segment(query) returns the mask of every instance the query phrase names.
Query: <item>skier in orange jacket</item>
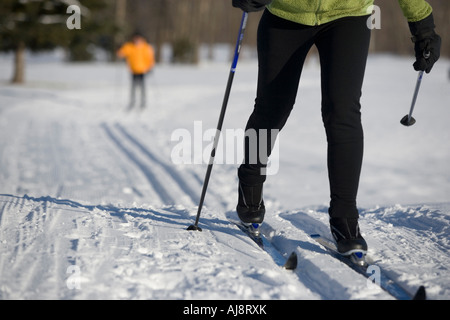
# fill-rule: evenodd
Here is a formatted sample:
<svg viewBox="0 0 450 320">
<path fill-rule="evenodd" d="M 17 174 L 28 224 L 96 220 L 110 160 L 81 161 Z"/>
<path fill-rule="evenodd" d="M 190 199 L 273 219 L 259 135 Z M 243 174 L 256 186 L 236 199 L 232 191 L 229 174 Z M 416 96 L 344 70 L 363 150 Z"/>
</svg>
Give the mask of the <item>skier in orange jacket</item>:
<svg viewBox="0 0 450 320">
<path fill-rule="evenodd" d="M 145 81 L 145 75 L 150 71 L 151 71 L 155 64 L 154 51 L 153 47 L 150 45 L 140 33 L 137 32 L 132 35 L 132 41 L 125 43 L 117 52 L 118 57 L 125 58 L 132 74 L 131 98 L 129 108 L 134 108 L 136 92 L 139 86 L 141 93 L 141 108 L 145 108 L 146 104 Z"/>
</svg>

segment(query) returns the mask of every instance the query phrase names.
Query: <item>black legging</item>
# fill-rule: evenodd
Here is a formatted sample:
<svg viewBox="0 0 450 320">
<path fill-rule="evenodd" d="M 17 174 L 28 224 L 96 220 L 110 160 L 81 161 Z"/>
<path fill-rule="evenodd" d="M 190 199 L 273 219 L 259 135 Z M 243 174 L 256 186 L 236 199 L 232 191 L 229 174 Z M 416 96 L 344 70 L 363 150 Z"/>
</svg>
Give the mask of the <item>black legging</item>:
<svg viewBox="0 0 450 320">
<path fill-rule="evenodd" d="M 146 74 L 132 74 L 131 96 L 130 99 L 130 107 L 133 107 L 135 103 L 136 99 L 136 92 L 139 88 L 141 95 L 141 107 L 145 106 L 146 100 L 145 79 Z"/>
<path fill-rule="evenodd" d="M 361 123 L 360 103 L 361 91 L 370 41 L 370 32 L 366 24 L 368 16 L 343 18 L 320 26 L 306 26 L 276 17 L 266 10 L 261 19 L 258 30 L 258 56 L 259 62 L 258 87 L 254 110 L 248 121 L 246 129 L 269 129 L 265 133 L 273 129 L 281 130 L 287 121 L 296 99 L 300 77 L 306 56 L 313 44 L 318 48 L 321 66 L 322 106 L 322 116 L 328 143 L 328 168 L 331 197 L 329 213 L 333 217 L 358 217 L 356 200 L 363 154 L 363 131 Z M 249 154 L 253 146 L 249 146 L 249 139 L 245 143 L 245 159 L 238 171 L 240 181 L 248 185 L 262 184 L 267 177 L 259 169 L 264 168 L 273 146 L 274 137 L 268 136 L 267 155 L 261 155 L 256 163 Z"/>
</svg>

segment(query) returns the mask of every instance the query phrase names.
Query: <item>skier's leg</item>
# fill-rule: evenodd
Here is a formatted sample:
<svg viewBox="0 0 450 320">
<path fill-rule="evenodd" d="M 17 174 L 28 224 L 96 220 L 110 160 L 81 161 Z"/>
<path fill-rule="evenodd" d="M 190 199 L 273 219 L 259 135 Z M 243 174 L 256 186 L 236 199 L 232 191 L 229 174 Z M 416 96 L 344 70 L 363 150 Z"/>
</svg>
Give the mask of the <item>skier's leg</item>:
<svg viewBox="0 0 450 320">
<path fill-rule="evenodd" d="M 322 72 L 322 115 L 328 142 L 328 166 L 331 198 L 329 211 L 332 230 L 335 238 L 361 238 L 358 225 L 358 213 L 356 201 L 363 155 L 363 131 L 361 121 L 360 100 L 370 38 L 370 31 L 366 25 L 367 17 L 352 17 L 337 20 L 324 26 L 318 35 L 316 43 L 319 50 Z M 355 244 L 354 240 L 348 246 L 341 244 L 340 249 L 345 250 Z M 366 250 L 368 245 L 362 240 L 359 247 Z"/>
<path fill-rule="evenodd" d="M 258 60 L 259 64 L 258 75 L 258 86 L 254 109 L 246 125 L 246 133 L 250 132 L 249 137 L 245 142 L 245 160 L 239 171 L 239 176 L 241 180 L 250 185 L 258 184 L 265 182 L 265 176 L 261 170 L 266 165 L 267 159 L 271 152 L 275 139 L 272 135 L 283 128 L 295 102 L 300 76 L 305 58 L 312 44 L 311 36 L 312 32 L 311 27 L 303 26 L 277 17 L 266 11 L 261 19 L 258 30 Z M 260 134 L 267 134 L 267 148 L 259 149 Z M 257 141 L 251 139 L 252 135 L 250 131 L 256 132 Z"/>
<path fill-rule="evenodd" d="M 129 107 L 127 108 L 132 109 L 135 103 L 136 94 L 137 86 L 138 79 L 136 74 L 132 74 L 131 81 L 130 99 Z"/>
<path fill-rule="evenodd" d="M 145 74 L 142 74 L 141 77 L 141 85 L 140 83 L 141 89 L 141 107 L 143 110 L 146 106 L 146 87 Z"/>
<path fill-rule="evenodd" d="M 264 169 L 276 138 L 277 132 L 283 128 L 295 102 L 300 76 L 305 58 L 312 44 L 312 28 L 294 23 L 277 17 L 266 11 L 261 19 L 258 30 L 258 59 L 259 63 L 257 96 L 254 109 L 246 125 L 246 132 L 248 136 L 245 141 L 245 160 L 238 170 L 239 184 L 239 197 L 237 210 L 241 218 L 248 215 L 250 220 L 262 220 L 265 210 L 262 198 L 262 185 L 266 178 L 265 171 L 260 169 Z M 266 146 L 261 148 L 260 141 L 267 141 Z"/>
<path fill-rule="evenodd" d="M 328 164 L 331 194 L 330 216 L 335 217 L 358 217 L 356 206 L 356 200 L 363 153 L 363 131 L 361 121 L 360 100 L 370 38 L 370 31 L 366 25 L 366 17 L 353 17 L 336 20 L 323 28 L 316 41 L 319 50 L 322 72 L 322 115 L 328 141 Z"/>
</svg>

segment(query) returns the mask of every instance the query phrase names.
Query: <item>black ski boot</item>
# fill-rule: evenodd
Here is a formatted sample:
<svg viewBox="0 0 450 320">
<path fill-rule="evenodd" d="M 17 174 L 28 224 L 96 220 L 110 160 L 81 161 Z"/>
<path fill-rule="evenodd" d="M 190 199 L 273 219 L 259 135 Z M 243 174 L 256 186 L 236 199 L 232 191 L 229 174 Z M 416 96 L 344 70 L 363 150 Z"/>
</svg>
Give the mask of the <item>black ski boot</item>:
<svg viewBox="0 0 450 320">
<path fill-rule="evenodd" d="M 339 253 L 343 255 L 348 256 L 356 253 L 358 257 L 360 255 L 361 257 L 366 254 L 368 248 L 367 244 L 365 240 L 361 235 L 358 223 L 358 218 L 330 218 L 330 224 L 331 232 L 337 244 L 337 248 Z"/>
<path fill-rule="evenodd" d="M 255 186 L 248 186 L 242 183 L 239 183 L 238 190 L 238 204 L 236 210 L 240 219 L 243 223 L 247 225 L 254 224 L 260 224 L 264 221 L 265 209 L 263 198 L 263 183 Z"/>
</svg>

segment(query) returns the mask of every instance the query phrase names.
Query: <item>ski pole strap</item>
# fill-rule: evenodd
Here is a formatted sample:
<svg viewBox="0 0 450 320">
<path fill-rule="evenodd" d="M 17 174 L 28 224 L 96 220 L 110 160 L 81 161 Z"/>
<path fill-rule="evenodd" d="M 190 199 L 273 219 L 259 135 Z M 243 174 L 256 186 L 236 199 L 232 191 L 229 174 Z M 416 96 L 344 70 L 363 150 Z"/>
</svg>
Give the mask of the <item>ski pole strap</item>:
<svg viewBox="0 0 450 320">
<path fill-rule="evenodd" d="M 247 12 L 243 12 L 243 13 L 240 26 L 239 34 L 236 45 L 235 49 L 234 56 L 231 68 L 231 72 L 234 73 L 236 69 L 237 64 L 240 52 L 245 29 L 247 24 L 248 14 Z"/>
</svg>

